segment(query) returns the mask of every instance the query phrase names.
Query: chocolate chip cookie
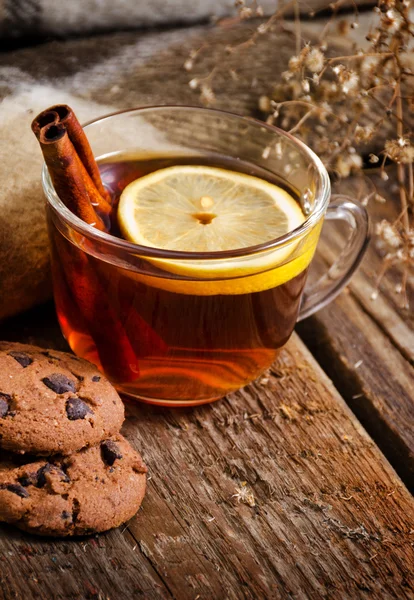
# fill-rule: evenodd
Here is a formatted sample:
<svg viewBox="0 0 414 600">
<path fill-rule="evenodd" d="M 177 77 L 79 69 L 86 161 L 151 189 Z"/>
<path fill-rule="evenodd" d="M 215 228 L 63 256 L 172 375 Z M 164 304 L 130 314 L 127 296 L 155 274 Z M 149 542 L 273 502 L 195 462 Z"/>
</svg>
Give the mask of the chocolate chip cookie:
<svg viewBox="0 0 414 600">
<path fill-rule="evenodd" d="M 96 446 L 84 449 L 69 456 L 56 456 L 29 462 L 27 456 L 18 456 L 3 452 L 0 458 L 0 521 L 11 523 L 23 530 L 40 535 L 65 536 L 90 534 L 107 530 L 120 525 L 132 517 L 139 508 L 145 493 L 147 470 L 140 456 L 122 436 L 119 434 L 101 442 Z"/>
<path fill-rule="evenodd" d="M 124 409 L 121 399 L 111 384 L 96 369 L 93 365 L 70 354 L 16 343 L 0 342 L 0 446 L 8 451 L 41 455 L 47 455 L 57 453 L 66 454 L 97 443 L 119 431 L 124 419 Z"/>
</svg>

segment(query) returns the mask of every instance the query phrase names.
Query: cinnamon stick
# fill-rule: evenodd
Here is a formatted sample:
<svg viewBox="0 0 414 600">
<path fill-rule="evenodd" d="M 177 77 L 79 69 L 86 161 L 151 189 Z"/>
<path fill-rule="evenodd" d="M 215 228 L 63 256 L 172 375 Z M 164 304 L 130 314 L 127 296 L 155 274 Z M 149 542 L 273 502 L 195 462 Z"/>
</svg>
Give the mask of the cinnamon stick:
<svg viewBox="0 0 414 600">
<path fill-rule="evenodd" d="M 131 382 L 137 379 L 139 375 L 139 361 L 132 346 L 125 329 L 112 305 L 108 292 L 108 285 L 103 270 L 99 270 L 99 262 L 88 255 L 63 237 L 59 232 L 55 231 L 52 240 L 52 251 L 55 255 L 54 276 L 54 285 L 61 290 L 55 291 L 58 311 L 62 308 L 62 294 L 68 293 L 63 299 L 67 303 L 71 298 L 79 312 L 87 330 L 82 333 L 88 333 L 92 338 L 96 348 L 101 366 L 110 379 L 117 383 Z M 67 316 L 68 310 L 66 306 L 63 310 Z"/>
<path fill-rule="evenodd" d="M 50 109 L 47 109 L 41 113 L 33 120 L 32 125 L 32 129 L 38 139 L 40 134 L 41 129 L 47 125 L 54 123 L 58 123 L 59 119 L 59 116 L 57 112 Z"/>
<path fill-rule="evenodd" d="M 51 227 L 52 249 L 55 253 L 55 272 L 54 285 L 59 286 L 59 276 L 55 276 L 57 268 L 64 279 L 71 296 L 80 313 L 82 319 L 95 343 L 102 367 L 112 379 L 118 382 L 135 380 L 139 374 L 138 360 L 125 329 L 112 305 L 109 292 L 111 285 L 99 263 L 84 250 L 62 236 L 59 231 Z M 85 222 L 101 230 L 107 230 L 95 207 L 104 212 L 111 210 L 111 206 L 102 197 L 90 173 L 99 172 L 85 135 L 72 111 L 65 105 L 57 105 L 41 113 L 32 123 L 32 128 L 39 141 L 55 190 L 66 206 Z M 59 292 L 55 296 L 59 302 Z"/>
<path fill-rule="evenodd" d="M 96 198 L 91 187 L 85 180 L 85 169 L 69 138 L 65 125 L 53 122 L 38 128 L 35 132 L 38 138 L 53 185 L 58 195 L 67 207 L 85 222 L 103 231 L 106 229 L 101 219 L 96 212 L 94 206 Z"/>
<path fill-rule="evenodd" d="M 109 215 L 111 211 L 110 195 L 103 185 L 98 167 L 88 140 L 82 127 L 72 109 L 68 105 L 55 105 L 41 112 L 32 122 L 32 129 L 38 139 L 43 128 L 51 124 L 56 124 L 60 123 L 64 125 L 66 129 L 70 140 L 83 166 L 82 176 L 93 205 L 97 207 L 101 213 Z"/>
</svg>

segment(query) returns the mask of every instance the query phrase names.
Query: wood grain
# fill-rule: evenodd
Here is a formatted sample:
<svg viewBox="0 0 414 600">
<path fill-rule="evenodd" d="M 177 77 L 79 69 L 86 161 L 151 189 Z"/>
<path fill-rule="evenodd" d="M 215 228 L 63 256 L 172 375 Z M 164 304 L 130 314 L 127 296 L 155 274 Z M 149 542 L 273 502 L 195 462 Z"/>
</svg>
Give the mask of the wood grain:
<svg viewBox="0 0 414 600">
<path fill-rule="evenodd" d="M 319 362 L 332 379 L 354 412 L 386 455 L 409 488 L 414 492 L 414 328 L 413 311 L 401 307 L 401 295 L 395 293 L 395 287 L 401 280 L 401 272 L 395 269 L 384 279 L 376 299 L 372 299 L 372 295 L 377 289 L 376 280 L 382 264 L 384 252 L 375 238 L 359 270 L 352 279 L 346 293 L 342 293 L 333 303 L 299 326 L 298 331 Z M 389 171 L 390 179 L 387 185 L 376 175 L 370 178 L 379 193 L 387 199 L 386 204 L 371 203 L 368 207 L 373 225 L 384 218 L 392 222 L 396 217 L 399 210 L 393 185 L 394 173 Z M 337 235 L 334 230 L 327 227 L 324 232 L 325 241 L 320 252 L 329 262 L 333 261 Z M 359 182 L 346 181 L 342 186 L 353 197 L 358 197 Z M 409 278 L 407 292 L 412 307 L 414 303 L 414 292 L 412 282 Z"/>
<path fill-rule="evenodd" d="M 294 335 L 267 377 L 223 400 L 203 408 L 174 410 L 127 404 L 128 417 L 124 430 L 127 437 L 143 455 L 151 471 L 148 492 L 142 508 L 127 527 L 96 538 L 74 541 L 49 541 L 14 532 L 10 527 L 1 527 L 2 585 L 1 598 L 48 599 L 119 598 L 234 599 L 413 598 L 414 584 L 412 577 L 414 503 L 408 492 L 299 339 Z M 63 347 L 50 306 L 32 312 L 28 321 L 44 323 L 31 329 L 17 319 L 0 330 L 0 336 Z"/>
</svg>

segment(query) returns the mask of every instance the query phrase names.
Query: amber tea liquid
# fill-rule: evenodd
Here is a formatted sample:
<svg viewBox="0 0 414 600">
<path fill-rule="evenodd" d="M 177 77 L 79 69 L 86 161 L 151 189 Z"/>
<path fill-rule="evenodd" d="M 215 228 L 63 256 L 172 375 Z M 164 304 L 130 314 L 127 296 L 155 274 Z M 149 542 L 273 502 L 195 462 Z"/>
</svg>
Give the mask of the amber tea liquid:
<svg viewBox="0 0 414 600">
<path fill-rule="evenodd" d="M 120 391 L 157 404 L 191 405 L 210 401 L 242 387 L 268 368 L 290 336 L 297 318 L 300 300 L 306 277 L 306 270 L 279 286 L 258 292 L 230 295 L 197 295 L 166 290 L 149 283 L 158 279 L 141 277 L 131 270 L 118 267 L 94 257 L 67 240 L 55 227 L 51 226 L 54 286 L 58 317 L 64 334 L 75 353 L 96 364 L 116 385 Z M 116 209 L 121 192 L 132 181 L 158 169 L 179 164 L 203 164 L 244 172 L 265 178 L 284 188 L 280 181 L 251 167 L 222 157 L 218 159 L 159 157 L 144 158 L 125 155 L 117 155 L 99 162 L 103 181 L 113 198 L 113 214 L 107 230 L 119 237 L 116 216 Z M 157 269 L 137 257 L 137 268 Z"/>
</svg>

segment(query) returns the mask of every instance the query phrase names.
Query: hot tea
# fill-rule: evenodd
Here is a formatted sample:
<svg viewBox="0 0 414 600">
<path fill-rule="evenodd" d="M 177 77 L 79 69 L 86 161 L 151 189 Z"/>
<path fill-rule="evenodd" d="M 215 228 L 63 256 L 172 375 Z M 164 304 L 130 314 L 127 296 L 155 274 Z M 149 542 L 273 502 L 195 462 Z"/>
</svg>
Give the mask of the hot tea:
<svg viewBox="0 0 414 600">
<path fill-rule="evenodd" d="M 121 391 L 160 403 L 179 405 L 195 404 L 218 398 L 245 385 L 269 367 L 277 353 L 290 336 L 297 318 L 309 260 L 309 253 L 313 253 L 315 240 L 310 244 L 308 238 L 296 244 L 290 255 L 257 268 L 257 274 L 251 267 L 239 273 L 230 266 L 224 275 L 221 271 L 206 274 L 180 261 L 174 268 L 164 261 L 142 257 L 137 249 L 136 269 L 123 268 L 83 250 L 64 237 L 57 228 L 51 227 L 55 296 L 58 316 L 63 332 L 75 353 L 98 365 Z M 226 169 L 231 174 L 246 173 L 278 186 L 296 207 L 292 210 L 301 210 L 293 191 L 269 173 L 241 162 L 222 158 L 155 156 L 147 157 L 117 154 L 98 161 L 103 182 L 112 199 L 112 212 L 106 222 L 108 231 L 115 236 L 121 237 L 122 226 L 117 218 L 117 208 L 122 193 L 129 184 L 159 170 L 179 165 Z M 200 205 L 206 209 L 191 215 L 207 228 L 220 209 L 212 205 L 210 196 L 203 194 Z M 174 220 L 175 216 L 162 211 L 158 218 Z M 264 223 L 262 242 L 270 241 Z"/>
<path fill-rule="evenodd" d="M 44 157 L 43 186 L 46 196 L 56 306 L 61 328 L 75 353 L 95 363 L 120 390 L 131 397 L 162 405 L 188 406 L 214 400 L 249 383 L 269 367 L 291 334 L 296 321 L 315 312 L 338 294 L 362 259 L 369 237 L 369 223 L 365 209 L 343 195 L 330 204 L 330 177 L 317 156 L 295 137 L 265 123 L 217 110 L 180 106 L 152 106 L 123 111 L 94 120 L 83 129 L 70 107 L 56 104 L 39 114 L 31 124 Z M 327 273 L 305 288 L 305 281 L 325 218 L 342 222 L 349 232 L 347 243 Z"/>
</svg>

